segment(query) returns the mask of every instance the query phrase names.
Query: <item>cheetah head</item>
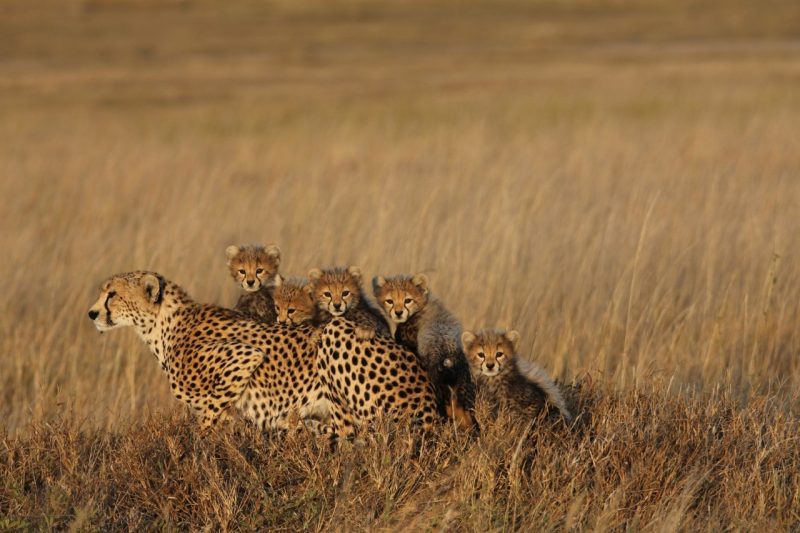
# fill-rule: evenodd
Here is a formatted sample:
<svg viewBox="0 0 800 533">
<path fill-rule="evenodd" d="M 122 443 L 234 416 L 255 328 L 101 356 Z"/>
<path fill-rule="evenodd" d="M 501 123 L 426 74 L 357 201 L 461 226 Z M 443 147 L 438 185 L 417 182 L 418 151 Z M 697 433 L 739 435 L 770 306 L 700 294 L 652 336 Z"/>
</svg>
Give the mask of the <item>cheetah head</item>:
<svg viewBox="0 0 800 533">
<path fill-rule="evenodd" d="M 280 262 L 280 249 L 275 245 L 270 245 L 265 248 L 260 246 L 240 246 L 232 245 L 226 248 L 227 263 L 232 277 L 246 292 L 256 292 L 264 285 L 272 284 L 277 273 Z"/>
<path fill-rule="evenodd" d="M 100 286 L 100 295 L 87 314 L 97 329 L 101 332 L 124 326 L 142 326 L 153 320 L 158 313 L 163 296 L 165 281 L 158 273 L 138 271 L 129 273 L 113 275 Z"/>
<path fill-rule="evenodd" d="M 474 375 L 480 375 L 492 377 L 508 372 L 512 367 L 512 363 L 520 336 L 518 332 L 513 330 L 509 331 L 486 329 L 474 333 L 469 331 L 464 331 L 461 336 L 461 340 L 464 352 Z"/>
<path fill-rule="evenodd" d="M 424 274 L 418 274 L 412 277 L 408 276 L 395 276 L 387 279 L 377 275 L 373 280 L 373 290 L 375 297 L 389 319 L 398 324 L 404 323 L 427 304 L 429 296 L 428 279 Z"/>
<path fill-rule="evenodd" d="M 298 325 L 313 319 L 316 313 L 316 305 L 313 296 L 313 287 L 307 280 L 299 279 L 283 279 L 279 274 L 275 279 L 275 285 L 273 296 L 278 323 Z"/>
<path fill-rule="evenodd" d="M 314 299 L 318 307 L 334 316 L 342 316 L 350 309 L 355 308 L 359 303 L 361 296 L 361 272 L 358 267 L 352 266 L 347 268 L 338 267 L 323 270 L 313 269 L 309 271 L 308 276 L 312 284 Z"/>
</svg>

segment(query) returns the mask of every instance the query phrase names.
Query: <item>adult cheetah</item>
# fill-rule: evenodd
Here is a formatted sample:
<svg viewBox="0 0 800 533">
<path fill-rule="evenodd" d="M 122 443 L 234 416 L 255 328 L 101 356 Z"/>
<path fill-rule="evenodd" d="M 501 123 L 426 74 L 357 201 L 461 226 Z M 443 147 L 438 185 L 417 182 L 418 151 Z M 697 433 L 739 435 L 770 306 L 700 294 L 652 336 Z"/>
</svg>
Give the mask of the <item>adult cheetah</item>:
<svg viewBox="0 0 800 533">
<path fill-rule="evenodd" d="M 232 408 L 260 428 L 289 429 L 295 419 L 324 418 L 328 413 L 327 392 L 318 377 L 316 367 L 319 332 L 311 325 L 291 326 L 256 322 L 223 307 L 194 302 L 180 286 L 153 272 L 138 271 L 113 276 L 102 284 L 99 297 L 87 314 L 101 332 L 124 326 L 131 326 L 152 351 L 168 378 L 172 392 L 177 399 L 186 403 L 198 414 L 201 431 L 207 431 Z"/>
</svg>

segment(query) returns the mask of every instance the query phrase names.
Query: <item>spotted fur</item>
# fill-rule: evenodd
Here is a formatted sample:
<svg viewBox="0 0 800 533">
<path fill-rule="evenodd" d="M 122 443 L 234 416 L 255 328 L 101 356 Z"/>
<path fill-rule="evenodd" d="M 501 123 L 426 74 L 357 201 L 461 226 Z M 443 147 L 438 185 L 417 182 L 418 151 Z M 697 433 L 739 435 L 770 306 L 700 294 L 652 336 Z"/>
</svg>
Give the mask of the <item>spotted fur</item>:
<svg viewBox="0 0 800 533">
<path fill-rule="evenodd" d="M 414 354 L 387 337 L 377 336 L 370 339 L 359 338 L 356 333 L 357 324 L 340 317 L 331 320 L 321 332 L 318 366 L 320 379 L 327 389 L 331 415 L 331 427 L 334 434 L 342 436 L 350 436 L 361 426 L 367 424 L 380 415 L 387 415 L 399 421 L 412 420 L 424 429 L 430 429 L 437 418 L 435 393 L 424 370 L 420 367 Z"/>
</svg>

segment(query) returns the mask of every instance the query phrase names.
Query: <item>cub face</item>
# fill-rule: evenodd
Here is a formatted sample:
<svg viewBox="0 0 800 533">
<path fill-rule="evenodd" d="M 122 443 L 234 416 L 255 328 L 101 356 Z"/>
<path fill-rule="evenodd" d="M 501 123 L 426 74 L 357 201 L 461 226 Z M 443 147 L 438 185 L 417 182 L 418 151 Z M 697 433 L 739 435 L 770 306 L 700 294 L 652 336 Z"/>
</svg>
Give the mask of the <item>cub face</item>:
<svg viewBox="0 0 800 533">
<path fill-rule="evenodd" d="M 280 262 L 280 249 L 275 245 L 270 245 L 265 248 L 260 246 L 240 246 L 232 245 L 226 248 L 227 264 L 231 275 L 237 284 L 247 292 L 257 292 L 262 286 L 271 284 L 276 276 Z"/>
<path fill-rule="evenodd" d="M 418 274 L 412 277 L 408 276 L 395 276 L 387 279 L 379 276 L 373 279 L 373 292 L 379 304 L 391 321 L 397 324 L 404 323 L 427 304 L 429 295 L 428 280 L 424 274 Z"/>
<path fill-rule="evenodd" d="M 352 266 L 348 268 L 337 267 L 323 270 L 317 269 L 310 270 L 308 274 L 313 289 L 312 294 L 318 308 L 335 316 L 342 316 L 350 309 L 354 308 L 359 304 L 361 296 L 361 273 L 358 267 Z"/>
<path fill-rule="evenodd" d="M 119 274 L 111 277 L 101 285 L 99 297 L 89 310 L 88 315 L 98 330 L 104 332 L 118 327 L 140 325 L 149 317 L 154 319 L 158 312 L 163 295 L 164 279 L 154 273 L 138 271 L 125 274 Z"/>
<path fill-rule="evenodd" d="M 484 329 L 477 332 L 464 331 L 461 336 L 461 340 L 464 352 L 472 370 L 473 375 L 478 376 L 494 377 L 507 372 L 513 367 L 512 363 L 516 353 L 516 349 L 520 337 L 518 332 L 512 330 L 508 331 Z"/>
<path fill-rule="evenodd" d="M 307 280 L 299 279 L 283 279 L 279 274 L 275 280 L 275 287 L 272 294 L 278 323 L 297 325 L 313 320 L 316 315 L 316 305 L 312 295 L 313 287 Z"/>
</svg>

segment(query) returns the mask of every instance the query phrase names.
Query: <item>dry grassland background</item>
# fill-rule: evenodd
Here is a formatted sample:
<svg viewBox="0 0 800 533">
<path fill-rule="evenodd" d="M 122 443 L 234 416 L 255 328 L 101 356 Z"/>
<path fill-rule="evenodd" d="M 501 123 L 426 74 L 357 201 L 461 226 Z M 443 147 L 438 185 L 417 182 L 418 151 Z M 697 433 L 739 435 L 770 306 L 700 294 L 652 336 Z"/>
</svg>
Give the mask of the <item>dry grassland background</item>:
<svg viewBox="0 0 800 533">
<path fill-rule="evenodd" d="M 797 425 L 800 383 L 800 89 L 800 8 L 796 2 L 590 0 L 311 2 L 3 2 L 0 6 L 0 280 L 0 427 L 7 434 L 1 452 L 0 526 L 9 527 L 135 527 L 330 528 L 577 529 L 792 528 L 800 522 Z M 282 273 L 303 275 L 310 267 L 354 263 L 371 275 L 426 271 L 437 293 L 467 327 L 512 326 L 522 332 L 522 351 L 565 382 L 589 374 L 580 401 L 595 408 L 590 430 L 578 435 L 540 434 L 528 460 L 516 448 L 525 430 L 489 428 L 479 444 L 448 434 L 431 455 L 386 464 L 380 443 L 334 455 L 305 443 L 264 440 L 250 431 L 202 444 L 189 462 L 173 449 L 189 430 L 160 370 L 131 330 L 99 335 L 85 315 L 101 280 L 116 272 L 150 268 L 183 285 L 196 300 L 232 305 L 238 293 L 225 268 L 224 248 L 231 243 L 274 243 L 283 249 Z M 163 469 L 139 471 L 163 453 Z M 177 486 L 144 485 L 163 476 Z"/>
</svg>

